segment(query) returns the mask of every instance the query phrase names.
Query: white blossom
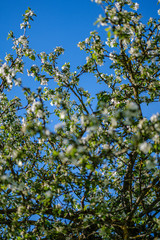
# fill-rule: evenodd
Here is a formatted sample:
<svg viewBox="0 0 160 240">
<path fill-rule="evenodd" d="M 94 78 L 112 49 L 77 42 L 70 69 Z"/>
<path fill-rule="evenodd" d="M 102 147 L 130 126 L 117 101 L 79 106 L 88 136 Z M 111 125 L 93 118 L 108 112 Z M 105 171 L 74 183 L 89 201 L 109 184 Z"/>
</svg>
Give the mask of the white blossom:
<svg viewBox="0 0 160 240">
<path fill-rule="evenodd" d="M 26 27 L 26 22 L 25 24 L 24 22 L 20 24 L 20 29 L 22 29 Z"/>
<path fill-rule="evenodd" d="M 14 80 L 15 84 L 15 86 L 20 86 L 21 82 L 21 78 L 16 79 Z"/>
<path fill-rule="evenodd" d="M 102 2 L 102 0 L 95 0 L 95 3 L 101 4 Z"/>
<path fill-rule="evenodd" d="M 48 83 L 47 79 L 46 78 L 42 76 L 40 80 L 40 84 L 43 85 L 47 85 Z"/>
<path fill-rule="evenodd" d="M 46 198 L 50 198 L 52 196 L 52 192 L 49 190 L 45 192 L 45 194 Z"/>
<path fill-rule="evenodd" d="M 140 4 L 136 3 L 135 2 L 133 10 L 134 9 L 136 12 L 138 10 L 139 6 L 139 5 Z"/>
<path fill-rule="evenodd" d="M 120 11 L 121 7 L 121 4 L 118 2 L 116 2 L 115 5 L 118 11 Z"/>
<path fill-rule="evenodd" d="M 89 44 L 90 42 L 89 38 L 86 38 L 85 41 L 86 44 Z"/>
<path fill-rule="evenodd" d="M 28 42 L 27 38 L 23 35 L 21 36 L 20 36 L 17 43 L 21 43 L 25 48 L 27 46 Z"/>
<path fill-rule="evenodd" d="M 34 101 L 30 109 L 31 109 L 32 112 L 35 112 L 35 110 L 41 107 L 42 103 L 38 101 L 35 101 L 34 99 Z"/>
<path fill-rule="evenodd" d="M 135 51 L 135 49 L 131 47 L 129 51 L 130 54 L 133 54 Z"/>
<path fill-rule="evenodd" d="M 147 170 L 148 168 L 149 170 L 154 168 L 155 166 L 155 162 L 151 161 L 152 160 L 147 160 L 146 163 Z"/>
<path fill-rule="evenodd" d="M 47 129 L 45 131 L 45 135 L 48 136 L 52 133 Z"/>
<path fill-rule="evenodd" d="M 64 127 L 66 125 L 64 124 L 66 123 L 62 122 L 60 123 L 59 123 L 54 126 L 54 130 L 56 131 Z"/>
<path fill-rule="evenodd" d="M 4 181 L 8 179 L 8 175 L 3 175 L 0 177 L 2 181 Z"/>
<path fill-rule="evenodd" d="M 151 144 L 146 142 L 144 142 L 139 145 L 139 149 L 144 153 L 146 154 L 150 151 L 151 147 Z"/>
<path fill-rule="evenodd" d="M 116 127 L 117 126 L 117 122 L 116 118 L 112 118 L 111 121 L 111 123 L 112 127 Z"/>
<path fill-rule="evenodd" d="M 159 114 L 158 112 L 157 114 L 153 114 L 150 119 L 152 123 L 153 122 L 156 122 L 158 120 Z"/>
<path fill-rule="evenodd" d="M 19 161 L 17 162 L 19 163 L 17 163 L 19 167 L 23 167 L 21 166 L 23 165 L 21 160 Z"/>
<path fill-rule="evenodd" d="M 109 55 L 109 59 L 113 61 L 114 61 L 115 57 L 115 55 L 112 51 Z"/>
<path fill-rule="evenodd" d="M 34 12 L 30 9 L 26 14 L 25 12 L 25 16 L 30 17 L 34 16 Z"/>
<path fill-rule="evenodd" d="M 70 153 L 74 147 L 73 145 L 69 145 L 66 150 L 66 153 Z"/>
<path fill-rule="evenodd" d="M 134 102 L 129 102 L 129 104 L 127 104 L 128 109 L 130 109 L 132 111 L 137 111 L 138 109 L 138 105 Z"/>
<path fill-rule="evenodd" d="M 9 74 L 6 78 L 8 84 L 11 84 L 12 83 L 12 79 L 10 75 Z"/>
<path fill-rule="evenodd" d="M 158 142 L 160 141 L 160 137 L 159 134 L 155 134 L 153 138 L 152 137 L 153 141 Z"/>
</svg>

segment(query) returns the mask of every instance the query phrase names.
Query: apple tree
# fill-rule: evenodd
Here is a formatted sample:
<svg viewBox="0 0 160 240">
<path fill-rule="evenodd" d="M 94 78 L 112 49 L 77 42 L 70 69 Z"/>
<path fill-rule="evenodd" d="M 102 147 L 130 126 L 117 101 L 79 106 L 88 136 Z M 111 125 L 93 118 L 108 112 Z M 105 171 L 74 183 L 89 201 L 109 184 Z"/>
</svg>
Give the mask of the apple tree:
<svg viewBox="0 0 160 240">
<path fill-rule="evenodd" d="M 139 239 L 143 240 L 160 239 L 160 129 L 160 116 L 158 111 L 160 96 L 160 23 L 159 19 L 150 18 L 145 25 L 141 16 L 137 11 L 139 4 L 129 0 L 95 0 L 96 3 L 101 5 L 103 11 L 97 20 L 97 24 L 103 28 L 106 38 L 104 42 L 101 36 L 95 31 L 91 32 L 89 37 L 78 43 L 79 48 L 86 52 L 87 56 L 82 66 L 78 66 L 75 71 L 71 71 L 70 63 L 66 63 L 60 67 L 58 63 L 60 56 L 64 51 L 62 47 L 57 47 L 50 53 L 43 52 L 37 53 L 30 47 L 29 42 L 28 32 L 35 14 L 29 7 L 25 12 L 21 26 L 22 36 L 16 37 L 12 31 L 8 36 L 13 41 L 13 48 L 0 63 L 0 198 L 0 231 L 1 239 L 50 239 L 65 240 L 69 239 L 102 240 L 116 239 L 120 240 Z M 102 90 L 93 95 L 84 87 L 80 80 L 84 77 L 90 77 L 97 80 L 96 85 L 102 84 Z M 157 111 L 150 118 L 145 115 L 145 110 L 154 103 L 157 103 Z M 32 78 L 34 84 L 29 85 L 26 80 Z M 17 96 L 12 97 L 17 92 Z"/>
</svg>

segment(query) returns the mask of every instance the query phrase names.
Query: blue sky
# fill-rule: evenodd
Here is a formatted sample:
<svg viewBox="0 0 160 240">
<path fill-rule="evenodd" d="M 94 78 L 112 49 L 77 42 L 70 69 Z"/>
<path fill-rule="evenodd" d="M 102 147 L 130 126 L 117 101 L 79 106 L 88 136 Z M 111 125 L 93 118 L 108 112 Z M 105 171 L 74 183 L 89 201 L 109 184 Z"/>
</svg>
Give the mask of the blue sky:
<svg viewBox="0 0 160 240">
<path fill-rule="evenodd" d="M 30 41 L 30 45 L 37 53 L 43 51 L 50 52 L 57 46 L 61 46 L 65 49 L 65 53 L 61 60 L 64 62 L 70 62 L 73 70 L 76 70 L 76 66 L 83 64 L 85 61 L 85 54 L 77 48 L 77 43 L 89 36 L 90 31 L 97 29 L 101 34 L 103 39 L 107 38 L 106 32 L 94 25 L 93 24 L 102 12 L 101 7 L 89 0 L 41 0 L 8 0 L 4 1 L 1 1 L 0 14 L 0 30 L 1 28 L 0 37 L 0 59 L 4 58 L 6 52 L 10 54 L 12 45 L 11 41 L 6 40 L 8 32 L 11 30 L 18 36 L 23 33 L 20 29 L 20 24 L 22 21 L 22 15 L 29 6 L 34 10 L 37 16 L 32 24 L 32 28 L 28 33 Z M 157 12 L 158 9 L 157 0 L 136 0 L 140 5 L 140 11 L 144 17 L 144 22 L 150 17 L 158 17 Z M 86 79 L 84 84 L 87 89 L 91 87 L 94 95 L 95 86 L 92 84 L 91 79 Z M 148 108 L 147 113 L 149 115 L 153 112 L 159 111 L 156 104 L 154 107 Z"/>
<path fill-rule="evenodd" d="M 88 36 L 90 32 L 96 28 L 93 24 L 96 20 L 98 16 L 102 12 L 101 7 L 89 0 L 45 0 L 14 0 L 16 1 L 9 0 L 1 1 L 0 16 L 0 30 L 1 28 L 0 39 L 1 46 L 0 53 L 0 59 L 2 55 L 3 56 L 6 50 L 9 49 L 9 44 L 6 40 L 8 32 L 11 30 L 16 33 L 20 33 L 20 31 L 17 32 L 19 26 L 22 21 L 22 15 L 29 6 L 34 10 L 37 15 L 37 17 L 32 25 L 32 29 L 30 30 L 29 35 L 31 35 L 30 40 L 32 47 L 37 51 L 50 51 L 56 46 L 60 45 L 64 47 L 66 51 L 66 58 L 73 64 L 79 64 L 79 55 L 81 55 L 79 49 L 77 48 L 77 44 L 80 40 L 84 40 Z M 157 0 L 136 0 L 140 5 L 140 10 L 145 18 L 145 20 L 150 16 L 157 16 Z"/>
</svg>

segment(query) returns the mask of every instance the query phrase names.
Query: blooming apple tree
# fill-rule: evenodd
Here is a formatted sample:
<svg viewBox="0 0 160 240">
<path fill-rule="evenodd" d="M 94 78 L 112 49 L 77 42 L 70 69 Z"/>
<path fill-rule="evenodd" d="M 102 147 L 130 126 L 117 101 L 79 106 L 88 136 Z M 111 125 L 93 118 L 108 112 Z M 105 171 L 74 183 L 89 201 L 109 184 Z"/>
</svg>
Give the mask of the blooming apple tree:
<svg viewBox="0 0 160 240">
<path fill-rule="evenodd" d="M 55 239 L 59 240 L 80 239 L 125 239 L 160 239 L 160 168 L 160 116 L 157 112 L 149 119 L 144 114 L 144 107 L 160 101 L 160 21 L 152 18 L 148 20 L 147 24 L 142 23 L 141 16 L 137 11 L 139 4 L 129 0 L 94 0 L 102 6 L 103 12 L 96 22 L 104 28 L 107 38 L 104 42 L 95 30 L 88 38 L 78 44 L 81 50 L 85 51 L 87 55 L 85 63 L 72 73 L 69 62 L 60 67 L 57 62 L 59 57 L 64 51 L 61 47 L 57 47 L 50 53 L 42 52 L 38 54 L 30 47 L 27 33 L 35 14 L 30 8 L 25 12 L 21 28 L 24 34 L 17 38 L 12 31 L 8 34 L 13 42 L 13 50 L 11 54 L 7 54 L 4 60 L 0 62 L 0 174 L 0 234 L 3 239 Z M 105 87 L 93 97 L 81 84 L 81 77 L 90 75 L 97 80 L 97 85 L 102 83 Z M 27 85 L 26 78 L 31 78 L 37 82 L 38 88 Z M 21 93 L 21 97 L 10 98 L 16 87 Z M 111 71 L 104 70 L 109 61 Z M 54 118 L 59 119 L 54 123 Z"/>
</svg>

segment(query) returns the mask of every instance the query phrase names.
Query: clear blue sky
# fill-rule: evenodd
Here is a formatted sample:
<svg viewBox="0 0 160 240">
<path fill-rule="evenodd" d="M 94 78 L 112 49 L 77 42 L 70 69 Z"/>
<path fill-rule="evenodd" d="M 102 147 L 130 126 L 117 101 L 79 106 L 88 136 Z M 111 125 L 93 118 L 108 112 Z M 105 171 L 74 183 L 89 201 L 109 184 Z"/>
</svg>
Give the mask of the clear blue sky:
<svg viewBox="0 0 160 240">
<path fill-rule="evenodd" d="M 22 22 L 22 15 L 29 6 L 34 10 L 37 15 L 37 17 L 32 25 L 32 28 L 30 32 L 31 37 L 30 40 L 32 47 L 37 51 L 51 51 L 55 46 L 60 45 L 64 47 L 66 51 L 66 58 L 73 63 L 79 63 L 79 54 L 80 52 L 76 44 L 81 40 L 83 40 L 90 34 L 88 33 L 96 28 L 93 24 L 98 16 L 102 12 L 101 7 L 89 0 L 23 0 L 7 0 L 1 1 L 0 10 L 0 42 L 1 46 L 0 51 L 0 59 L 8 48 L 9 44 L 6 40 L 7 35 L 10 30 L 14 31 L 16 33 L 20 23 Z M 157 16 L 157 0 L 136 0 L 140 5 L 140 10 L 145 18 L 145 19 L 151 16 Z"/>
<path fill-rule="evenodd" d="M 102 12 L 101 7 L 89 0 L 21 0 L 7 0 L 1 1 L 0 10 L 0 59 L 4 58 L 6 52 L 9 53 L 12 45 L 10 41 L 6 41 L 8 32 L 11 30 L 18 36 L 22 33 L 20 29 L 20 24 L 22 21 L 22 15 L 29 6 L 34 10 L 37 15 L 31 29 L 28 33 L 30 36 L 30 46 L 38 52 L 44 51 L 49 52 L 53 50 L 56 46 L 62 46 L 65 50 L 65 54 L 63 57 L 63 62 L 70 62 L 73 69 L 85 62 L 85 56 L 79 49 L 77 46 L 78 42 L 83 40 L 89 36 L 89 32 L 97 28 L 97 27 L 93 25 L 98 16 Z M 157 12 L 159 5 L 157 5 L 157 0 L 136 0 L 140 5 L 140 11 L 144 17 L 144 22 L 150 17 L 158 17 Z M 148 109 L 148 113 L 160 111 L 156 107 Z M 97 29 L 103 36 L 104 40 L 106 36 L 102 29 Z M 86 88 L 90 86 L 90 81 L 86 83 Z"/>
</svg>

